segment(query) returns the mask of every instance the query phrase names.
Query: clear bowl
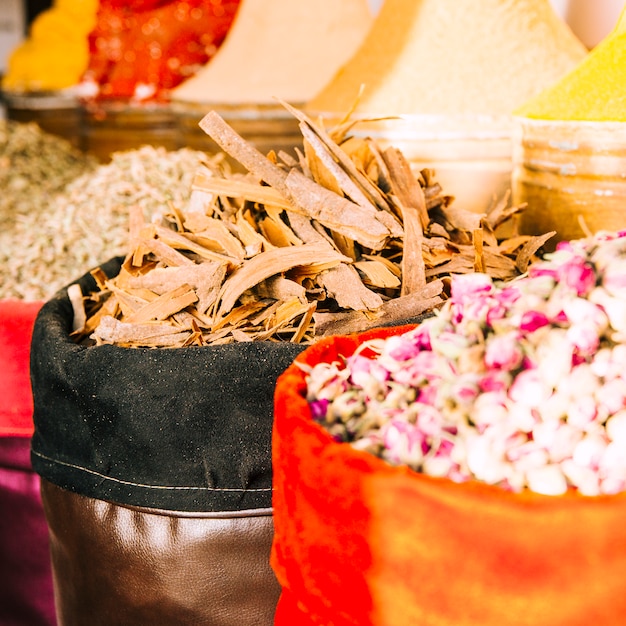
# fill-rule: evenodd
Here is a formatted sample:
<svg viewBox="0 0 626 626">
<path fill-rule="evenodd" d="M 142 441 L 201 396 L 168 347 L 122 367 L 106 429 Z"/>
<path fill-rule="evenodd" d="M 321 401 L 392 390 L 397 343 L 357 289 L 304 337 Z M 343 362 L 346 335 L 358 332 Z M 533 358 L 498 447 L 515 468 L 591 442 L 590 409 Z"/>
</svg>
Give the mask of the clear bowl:
<svg viewBox="0 0 626 626">
<path fill-rule="evenodd" d="M 455 206 L 478 213 L 483 213 L 497 200 L 501 198 L 509 191 L 512 166 L 512 118 L 508 116 L 468 115 L 404 115 L 396 117 L 373 120 L 361 120 L 350 130 L 353 136 L 373 139 L 383 149 L 390 146 L 398 148 L 407 159 L 415 173 L 426 167 L 435 170 L 435 179 L 441 186 L 444 194 L 455 196 Z M 339 121 L 336 115 L 306 111 L 312 119 L 321 118 L 328 129 Z"/>
<path fill-rule="evenodd" d="M 153 103 L 133 103 L 126 100 L 114 100 L 101 102 L 88 103 L 84 104 L 83 143 L 84 149 L 103 162 L 109 161 L 113 152 L 137 149 L 144 145 L 161 146 L 169 150 L 175 150 L 181 147 L 180 137 L 176 119 L 169 104 Z"/>
<path fill-rule="evenodd" d="M 5 107 L 6 118 L 20 123 L 36 123 L 44 131 L 62 137 L 79 149 L 83 149 L 82 122 L 82 111 L 78 98 L 70 91 L 20 92 L 4 91 L 1 96 Z"/>
<path fill-rule="evenodd" d="M 520 229 L 527 234 L 537 234 L 554 230 L 556 234 L 547 247 L 552 249 L 557 242 L 580 238 L 601 230 L 617 231 L 626 228 L 626 123 L 615 122 L 549 121 L 518 118 L 515 120 L 513 157 L 514 163 L 512 178 L 513 198 L 516 203 L 529 203 L 520 220 Z"/>
<path fill-rule="evenodd" d="M 208 112 L 215 111 L 240 135 L 265 155 L 272 150 L 277 153 L 282 150 L 295 157 L 295 147 L 302 147 L 302 136 L 298 126 L 298 120 L 282 106 L 278 104 L 245 103 L 233 105 L 214 103 L 194 103 L 179 101 L 172 101 L 171 106 L 177 121 L 180 139 L 183 146 L 214 154 L 223 150 L 200 128 L 199 123 Z M 228 157 L 227 159 L 235 171 L 244 170 L 240 164 Z"/>
</svg>

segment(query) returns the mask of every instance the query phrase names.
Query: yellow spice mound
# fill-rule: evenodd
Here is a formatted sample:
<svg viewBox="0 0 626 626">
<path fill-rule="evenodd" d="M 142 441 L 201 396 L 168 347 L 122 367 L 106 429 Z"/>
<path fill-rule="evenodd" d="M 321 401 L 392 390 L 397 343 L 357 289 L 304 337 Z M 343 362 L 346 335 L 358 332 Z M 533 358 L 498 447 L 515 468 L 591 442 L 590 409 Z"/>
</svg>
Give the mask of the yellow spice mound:
<svg viewBox="0 0 626 626">
<path fill-rule="evenodd" d="M 368 35 L 354 55 L 322 90 L 306 104 L 308 110 L 323 112 L 338 112 L 350 109 L 362 84 L 364 92 L 357 106 L 357 112 L 372 115 L 419 114 L 479 114 L 508 115 L 518 106 L 572 69 L 586 57 L 587 50 L 555 12 L 548 0 L 386 0 Z"/>
<path fill-rule="evenodd" d="M 6 74 L 3 78 L 2 87 L 8 91 L 52 91 L 64 89 L 76 85 L 87 66 L 89 57 L 88 42 L 88 35 L 95 25 L 98 0 L 56 0 L 52 6 L 38 15 L 33 22 L 28 37 L 11 52 L 8 61 Z"/>
<path fill-rule="evenodd" d="M 520 107 L 515 113 L 521 116 L 536 119 L 576 121 L 626 121 L 626 7 L 615 29 L 600 44 L 595 47 L 578 67 Z"/>
<path fill-rule="evenodd" d="M 230 104 L 253 103 L 274 103 L 276 97 L 296 103 L 302 103 L 309 99 L 329 81 L 337 68 L 353 54 L 371 26 L 373 19 L 366 0 L 242 0 L 235 20 L 224 42 L 214 57 L 192 77 L 171 92 L 173 100 Z"/>
</svg>

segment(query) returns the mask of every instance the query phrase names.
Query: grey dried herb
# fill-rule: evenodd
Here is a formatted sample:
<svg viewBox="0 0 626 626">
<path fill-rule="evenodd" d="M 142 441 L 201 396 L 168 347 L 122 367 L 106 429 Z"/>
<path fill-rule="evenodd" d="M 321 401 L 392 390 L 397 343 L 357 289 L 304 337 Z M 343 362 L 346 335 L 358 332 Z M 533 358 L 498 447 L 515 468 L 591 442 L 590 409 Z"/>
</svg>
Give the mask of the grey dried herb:
<svg viewBox="0 0 626 626">
<path fill-rule="evenodd" d="M 140 206 L 147 220 L 170 206 L 181 206 L 190 196 L 192 179 L 203 162 L 208 168 L 211 162 L 206 153 L 188 149 L 173 151 L 148 146 L 113 154 L 110 163 L 100 165 L 90 157 L 74 150 L 62 140 L 42 133 L 37 127 L 8 124 L 0 140 L 0 185 L 6 190 L 0 206 L 0 298 L 12 297 L 27 300 L 46 300 L 65 285 L 113 256 L 125 254 L 128 248 L 128 207 Z"/>
</svg>

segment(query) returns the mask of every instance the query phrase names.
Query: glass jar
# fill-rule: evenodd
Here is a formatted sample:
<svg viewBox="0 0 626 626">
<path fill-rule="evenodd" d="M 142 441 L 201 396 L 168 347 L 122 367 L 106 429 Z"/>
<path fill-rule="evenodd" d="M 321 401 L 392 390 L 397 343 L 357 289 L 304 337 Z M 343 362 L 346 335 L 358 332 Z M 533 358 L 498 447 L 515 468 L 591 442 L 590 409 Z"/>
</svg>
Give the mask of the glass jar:
<svg viewBox="0 0 626 626">
<path fill-rule="evenodd" d="M 455 206 L 478 213 L 483 213 L 510 190 L 510 180 L 512 165 L 512 120 L 509 116 L 447 115 L 406 115 L 373 120 L 361 120 L 351 129 L 350 134 L 356 137 L 371 138 L 383 149 L 392 146 L 400 150 L 416 174 L 425 167 L 435 171 L 435 180 L 440 184 L 444 194 L 454 196 Z M 331 115 L 321 114 L 325 126 L 329 128 L 339 121 Z M 309 111 L 309 116 L 315 119 L 320 115 Z"/>
<path fill-rule="evenodd" d="M 272 150 L 276 152 L 285 151 L 295 158 L 295 147 L 302 147 L 302 137 L 296 118 L 279 104 L 265 104 L 255 103 L 231 105 L 227 104 L 196 103 L 173 101 L 172 108 L 177 120 L 180 138 L 183 146 L 213 154 L 223 151 L 200 127 L 199 123 L 208 112 L 214 110 L 240 135 L 265 155 Z M 227 159 L 234 171 L 243 171 L 243 166 L 228 156 Z"/>
<path fill-rule="evenodd" d="M 161 146 L 169 150 L 175 150 L 181 147 L 179 133 L 175 117 L 169 104 L 153 103 L 134 104 L 128 101 L 111 101 L 86 104 L 84 108 L 83 141 L 85 150 L 104 162 L 109 161 L 113 152 L 137 149 L 144 145 Z"/>
<path fill-rule="evenodd" d="M 613 122 L 549 121 L 520 118 L 515 120 L 512 184 L 514 202 L 529 204 L 520 216 L 520 230 L 526 234 L 536 235 L 555 230 L 556 236 L 547 244 L 546 249 L 553 249 L 557 242 L 580 238 L 601 230 L 621 230 L 626 228 L 626 123 Z"/>
<path fill-rule="evenodd" d="M 3 92 L 2 97 L 5 106 L 6 118 L 21 123 L 35 123 L 45 132 L 59 136 L 65 139 L 78 149 L 83 149 L 82 126 L 82 111 L 77 97 L 70 92 Z"/>
</svg>

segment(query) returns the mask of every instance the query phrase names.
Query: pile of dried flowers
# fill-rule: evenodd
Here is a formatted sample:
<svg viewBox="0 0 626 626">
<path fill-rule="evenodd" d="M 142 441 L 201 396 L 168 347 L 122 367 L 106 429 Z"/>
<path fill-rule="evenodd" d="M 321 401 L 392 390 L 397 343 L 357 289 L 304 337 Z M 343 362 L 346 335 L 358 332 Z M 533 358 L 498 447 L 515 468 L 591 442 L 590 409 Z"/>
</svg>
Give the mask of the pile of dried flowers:
<svg viewBox="0 0 626 626">
<path fill-rule="evenodd" d="M 583 495 L 613 494 L 626 490 L 626 233 L 598 233 L 594 237 L 559 244 L 555 252 L 532 265 L 523 277 L 500 285 L 481 272 L 453 278 L 451 296 L 442 309 L 413 330 L 390 338 L 369 340 L 343 362 L 316 364 L 308 374 L 308 398 L 314 418 L 324 425 L 336 439 L 371 452 L 396 465 L 405 464 L 418 471 L 460 482 L 475 479 L 516 492 L 524 489 L 555 496 L 573 488 Z"/>
</svg>

